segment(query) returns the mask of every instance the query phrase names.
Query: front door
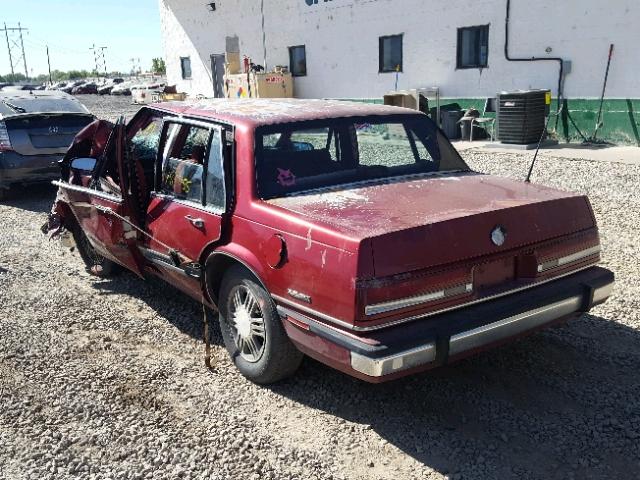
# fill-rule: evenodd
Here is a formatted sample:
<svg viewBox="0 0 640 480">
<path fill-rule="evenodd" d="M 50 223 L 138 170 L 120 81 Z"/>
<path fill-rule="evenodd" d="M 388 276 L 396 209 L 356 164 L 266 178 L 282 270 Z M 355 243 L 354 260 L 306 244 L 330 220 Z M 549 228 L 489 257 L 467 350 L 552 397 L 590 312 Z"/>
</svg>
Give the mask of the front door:
<svg viewBox="0 0 640 480">
<path fill-rule="evenodd" d="M 219 240 L 222 234 L 223 216 L 226 209 L 226 193 L 224 169 L 225 162 L 223 129 L 219 126 L 206 123 L 177 120 L 170 120 L 165 122 L 161 144 L 164 152 L 158 168 L 155 191 L 151 195 L 146 222 L 147 231 L 153 239 L 148 239 L 143 252 L 149 261 L 176 286 L 195 296 L 196 292 L 200 292 L 200 269 L 201 255 L 207 246 Z"/>
<path fill-rule="evenodd" d="M 224 85 L 225 64 L 226 60 L 224 54 L 211 54 L 211 64 L 212 76 L 214 95 L 215 98 L 225 98 Z"/>
<path fill-rule="evenodd" d="M 125 126 L 121 120 L 114 128 L 106 152 L 98 161 L 95 168 L 93 181 L 77 178 L 72 182 L 58 182 L 78 223 L 92 245 L 101 255 L 127 268 L 142 277 L 143 260 L 137 248 L 137 234 L 130 221 L 134 219 L 129 201 L 121 194 L 128 189 L 127 180 L 129 176 L 125 167 L 124 156 Z"/>
</svg>

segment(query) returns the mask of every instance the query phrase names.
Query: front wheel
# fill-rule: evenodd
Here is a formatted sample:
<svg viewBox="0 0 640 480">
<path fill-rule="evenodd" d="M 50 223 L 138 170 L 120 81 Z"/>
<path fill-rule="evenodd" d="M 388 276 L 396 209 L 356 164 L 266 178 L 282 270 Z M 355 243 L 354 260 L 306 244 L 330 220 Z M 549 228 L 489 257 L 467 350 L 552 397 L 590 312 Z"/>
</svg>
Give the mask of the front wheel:
<svg viewBox="0 0 640 480">
<path fill-rule="evenodd" d="M 276 382 L 290 376 L 298 369 L 303 357 L 287 336 L 273 301 L 267 292 L 245 268 L 233 267 L 224 276 L 220 293 L 220 311 L 219 320 L 222 334 L 226 348 L 239 371 L 248 379 L 259 384 L 267 384 Z"/>
</svg>

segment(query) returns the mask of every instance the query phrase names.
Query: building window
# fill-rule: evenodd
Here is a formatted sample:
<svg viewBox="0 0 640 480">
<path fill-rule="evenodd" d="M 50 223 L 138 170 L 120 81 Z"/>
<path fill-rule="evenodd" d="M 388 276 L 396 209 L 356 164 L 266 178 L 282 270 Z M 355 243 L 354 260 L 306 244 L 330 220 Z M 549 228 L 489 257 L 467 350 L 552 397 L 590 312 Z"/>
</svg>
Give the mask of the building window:
<svg viewBox="0 0 640 480">
<path fill-rule="evenodd" d="M 401 72 L 403 69 L 403 35 L 395 35 L 391 36 L 380 37 L 379 42 L 379 73 L 392 72 Z"/>
<path fill-rule="evenodd" d="M 488 50 L 489 24 L 482 26 L 466 27 L 458 29 L 457 51 L 457 68 L 484 68 L 488 66 Z"/>
<path fill-rule="evenodd" d="M 190 57 L 181 57 L 180 60 L 181 65 L 182 79 L 192 79 L 191 62 Z"/>
<path fill-rule="evenodd" d="M 307 75 L 306 58 L 306 48 L 303 44 L 302 46 L 297 46 L 289 47 L 290 71 L 294 77 L 305 76 Z"/>
</svg>

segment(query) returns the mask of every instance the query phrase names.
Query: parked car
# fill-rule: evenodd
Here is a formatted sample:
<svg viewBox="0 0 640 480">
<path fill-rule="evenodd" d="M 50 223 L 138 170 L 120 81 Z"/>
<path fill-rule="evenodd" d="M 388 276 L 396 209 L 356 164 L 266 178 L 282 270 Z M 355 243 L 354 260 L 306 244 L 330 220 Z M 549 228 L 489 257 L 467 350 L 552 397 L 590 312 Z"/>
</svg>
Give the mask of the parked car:
<svg viewBox="0 0 640 480">
<path fill-rule="evenodd" d="M 91 82 L 88 82 L 81 85 L 74 87 L 71 92 L 73 95 L 90 94 L 97 94 L 98 92 L 98 88 L 96 84 Z"/>
<path fill-rule="evenodd" d="M 97 94 L 102 95 L 107 95 L 111 94 L 112 89 L 115 87 L 115 84 L 108 83 L 97 87 Z"/>
<path fill-rule="evenodd" d="M 37 85 L 25 84 L 21 84 L 19 85 L 9 85 L 2 88 L 2 91 L 26 91 L 37 90 L 39 89 Z"/>
<path fill-rule="evenodd" d="M 104 81 L 106 82 L 102 85 L 98 86 L 97 93 L 101 95 L 106 95 L 111 94 L 112 90 L 118 85 L 124 83 L 124 79 L 120 78 L 115 78 Z"/>
<path fill-rule="evenodd" d="M 47 90 L 60 90 L 66 86 L 67 84 L 67 82 L 58 82 L 47 86 L 46 89 Z"/>
<path fill-rule="evenodd" d="M 84 106 L 71 96 L 60 92 L 46 91 L 1 91 L 0 96 L 0 198 L 6 196 L 11 186 L 52 181 L 59 178 L 60 171 L 58 163 L 64 156 L 77 133 L 95 119 Z"/>
<path fill-rule="evenodd" d="M 131 95 L 131 91 L 132 83 L 128 82 L 124 82 L 115 86 L 111 91 L 111 95 L 129 96 Z"/>
<path fill-rule="evenodd" d="M 71 94 L 74 88 L 75 88 L 84 84 L 86 80 L 79 80 L 75 81 L 72 81 L 68 83 L 64 86 L 59 89 L 60 90 L 65 93 Z"/>
<path fill-rule="evenodd" d="M 586 196 L 472 171 L 444 135 L 426 115 L 410 110 L 387 106 L 316 100 L 222 100 L 193 103 L 176 102 L 143 107 L 127 126 L 96 124 L 79 136 L 65 158 L 59 196 L 48 229 L 52 235 L 72 231 L 81 256 L 92 271 L 107 276 L 122 267 L 142 277 L 155 274 L 210 308 L 218 307 L 220 327 L 229 356 L 244 376 L 258 383 L 271 383 L 293 374 L 305 354 L 362 380 L 379 382 L 440 366 L 547 326 L 581 315 L 608 298 L 613 288 L 614 274 L 599 266 L 600 242 L 593 211 Z M 100 149 L 87 140 L 109 138 L 113 139 Z"/>
</svg>

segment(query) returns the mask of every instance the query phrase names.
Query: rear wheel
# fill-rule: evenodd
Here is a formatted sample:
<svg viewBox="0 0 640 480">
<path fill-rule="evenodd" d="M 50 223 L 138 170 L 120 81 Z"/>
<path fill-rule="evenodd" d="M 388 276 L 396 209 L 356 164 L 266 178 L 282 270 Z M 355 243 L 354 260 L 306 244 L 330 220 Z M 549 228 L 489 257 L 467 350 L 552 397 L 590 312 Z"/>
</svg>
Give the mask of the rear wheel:
<svg viewBox="0 0 640 480">
<path fill-rule="evenodd" d="M 73 231 L 74 239 L 79 253 L 89 272 L 97 276 L 106 277 L 114 276 L 119 270 L 119 265 L 101 255 L 94 249 L 86 235 L 78 225 Z"/>
<path fill-rule="evenodd" d="M 289 339 L 285 331 L 272 299 L 267 292 L 246 269 L 238 266 L 230 269 L 223 278 L 220 294 L 220 310 L 219 321 L 226 348 L 239 371 L 251 381 L 261 384 L 273 383 L 290 376 L 298 369 L 303 357 Z"/>
</svg>

